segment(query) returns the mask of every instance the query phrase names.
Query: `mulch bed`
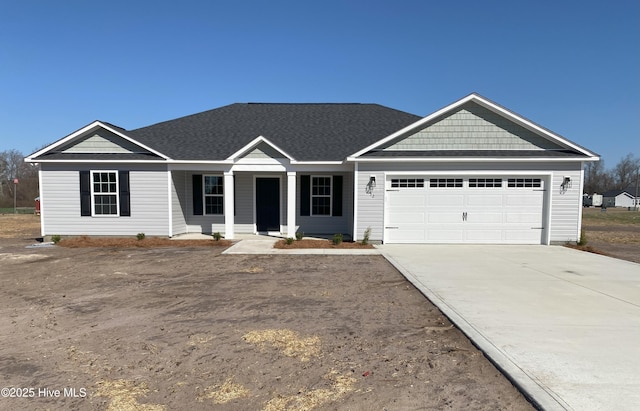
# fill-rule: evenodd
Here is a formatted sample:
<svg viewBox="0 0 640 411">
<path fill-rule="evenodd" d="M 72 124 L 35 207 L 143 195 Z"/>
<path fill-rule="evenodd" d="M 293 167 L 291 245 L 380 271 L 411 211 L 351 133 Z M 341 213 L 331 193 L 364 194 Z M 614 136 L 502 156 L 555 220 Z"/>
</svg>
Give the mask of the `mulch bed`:
<svg viewBox="0 0 640 411">
<path fill-rule="evenodd" d="M 211 240 L 173 240 L 166 238 L 155 238 L 151 237 L 140 240 L 136 238 L 95 238 L 84 236 L 74 238 L 64 239 L 58 243 L 59 246 L 71 248 L 100 247 L 133 248 L 179 247 L 230 247 L 233 243 L 228 240 L 221 240 L 217 241 Z"/>
<path fill-rule="evenodd" d="M 321 240 L 304 239 L 292 241 L 294 242 L 288 245 L 285 240 L 281 240 L 275 243 L 274 248 L 283 249 L 308 249 L 312 248 L 321 249 L 370 249 L 374 248 L 373 245 L 369 244 L 364 245 L 357 242 L 344 242 L 344 241 L 337 245 L 329 240 Z"/>
</svg>

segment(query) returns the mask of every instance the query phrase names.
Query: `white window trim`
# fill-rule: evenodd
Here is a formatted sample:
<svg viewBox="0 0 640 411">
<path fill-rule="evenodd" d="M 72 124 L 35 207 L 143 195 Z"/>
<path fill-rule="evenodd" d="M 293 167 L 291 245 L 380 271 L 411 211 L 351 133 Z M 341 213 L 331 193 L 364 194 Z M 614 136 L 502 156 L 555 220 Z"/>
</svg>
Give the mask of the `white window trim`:
<svg viewBox="0 0 640 411">
<path fill-rule="evenodd" d="M 204 174 L 202 180 L 202 190 L 203 200 L 202 198 L 203 215 L 216 216 L 221 216 L 225 215 L 224 196 L 224 175 L 216 174 Z M 217 177 L 221 178 L 223 190 L 223 194 L 206 194 L 206 177 Z M 222 197 L 223 211 L 222 213 L 207 213 L 206 200 L 207 197 Z"/>
<path fill-rule="evenodd" d="M 120 217 L 120 201 L 119 194 L 120 190 L 119 185 L 119 175 L 118 170 L 90 170 L 91 206 L 91 215 L 94 217 L 105 218 L 109 218 Z M 104 193 L 100 192 L 96 193 L 94 190 L 94 173 L 115 173 L 116 189 L 116 193 Z M 104 195 L 102 194 L 112 195 L 116 195 L 116 214 L 96 214 L 95 209 L 95 195 Z"/>
<path fill-rule="evenodd" d="M 333 175 L 311 175 L 310 178 L 310 216 L 315 217 L 333 217 L 333 191 L 334 187 L 333 180 Z M 313 184 L 314 178 L 329 178 L 330 190 L 330 195 L 313 195 L 313 189 L 314 185 Z M 313 214 L 313 197 L 329 197 L 329 214 Z"/>
</svg>

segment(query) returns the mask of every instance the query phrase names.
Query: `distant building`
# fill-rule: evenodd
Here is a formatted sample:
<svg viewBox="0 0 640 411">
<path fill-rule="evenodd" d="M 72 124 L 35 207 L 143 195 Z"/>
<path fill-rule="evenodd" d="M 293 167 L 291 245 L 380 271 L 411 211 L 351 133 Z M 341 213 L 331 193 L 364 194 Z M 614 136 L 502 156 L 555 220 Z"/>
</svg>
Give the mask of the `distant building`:
<svg viewBox="0 0 640 411">
<path fill-rule="evenodd" d="M 603 205 L 607 207 L 632 207 L 636 206 L 640 204 L 640 199 L 637 192 L 635 186 L 630 186 L 621 190 L 613 190 L 607 191 L 604 195 Z"/>
</svg>

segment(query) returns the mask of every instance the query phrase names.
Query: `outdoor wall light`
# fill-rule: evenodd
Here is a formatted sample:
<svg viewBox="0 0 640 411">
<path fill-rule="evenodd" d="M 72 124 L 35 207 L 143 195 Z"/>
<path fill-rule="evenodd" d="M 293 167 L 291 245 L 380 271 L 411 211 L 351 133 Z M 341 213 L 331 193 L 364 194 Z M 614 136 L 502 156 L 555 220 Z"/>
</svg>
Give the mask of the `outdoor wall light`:
<svg viewBox="0 0 640 411">
<path fill-rule="evenodd" d="M 563 179 L 563 181 L 560 186 L 561 190 L 561 193 L 565 193 L 568 188 L 571 188 L 572 182 L 571 177 L 569 176 L 564 176 Z"/>
<path fill-rule="evenodd" d="M 369 186 L 374 187 L 376 186 L 376 177 L 372 175 L 373 176 L 370 176 L 369 182 Z"/>
</svg>

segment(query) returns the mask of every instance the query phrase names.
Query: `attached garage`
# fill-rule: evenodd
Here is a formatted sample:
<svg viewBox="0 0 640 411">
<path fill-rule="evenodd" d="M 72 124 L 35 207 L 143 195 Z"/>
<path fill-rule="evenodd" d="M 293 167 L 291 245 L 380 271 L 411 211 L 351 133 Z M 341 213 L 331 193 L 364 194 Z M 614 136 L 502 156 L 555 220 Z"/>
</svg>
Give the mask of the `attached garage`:
<svg viewBox="0 0 640 411">
<path fill-rule="evenodd" d="M 546 180 L 544 176 L 491 176 L 481 175 L 388 175 L 385 184 L 385 212 L 384 237 L 386 243 L 443 243 L 540 244 L 545 242 L 545 192 Z"/>
</svg>

